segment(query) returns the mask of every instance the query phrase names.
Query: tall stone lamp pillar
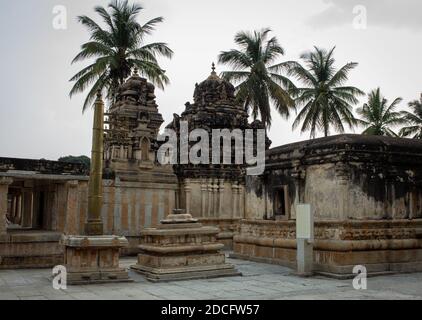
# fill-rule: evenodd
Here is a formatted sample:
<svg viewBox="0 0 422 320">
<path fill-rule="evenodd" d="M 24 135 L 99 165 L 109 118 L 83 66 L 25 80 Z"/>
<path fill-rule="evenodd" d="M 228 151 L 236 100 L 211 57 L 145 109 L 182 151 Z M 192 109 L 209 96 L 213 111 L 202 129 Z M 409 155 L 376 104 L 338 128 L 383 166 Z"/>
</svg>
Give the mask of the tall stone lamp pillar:
<svg viewBox="0 0 422 320">
<path fill-rule="evenodd" d="M 104 120 L 104 104 L 101 97 L 101 93 L 99 91 L 95 104 L 92 142 L 91 163 L 90 176 L 88 190 L 88 218 L 85 227 L 85 231 L 86 235 L 93 236 L 103 235 L 103 225 L 101 217 L 102 199 L 103 190 L 102 183 L 103 157 Z"/>
<path fill-rule="evenodd" d="M 63 237 L 62 242 L 65 247 L 65 264 L 67 272 L 67 281 L 68 285 L 82 284 L 116 282 L 125 282 L 130 281 L 127 270 L 119 267 L 119 261 L 120 249 L 127 246 L 129 241 L 124 237 L 109 235 L 104 235 L 103 224 L 101 215 L 102 203 L 102 194 L 103 146 L 104 124 L 104 104 L 102 100 L 101 92 L 98 92 L 94 107 L 94 117 L 91 168 L 89 183 L 88 208 L 88 216 L 85 228 L 85 235 L 72 235 Z"/>
</svg>

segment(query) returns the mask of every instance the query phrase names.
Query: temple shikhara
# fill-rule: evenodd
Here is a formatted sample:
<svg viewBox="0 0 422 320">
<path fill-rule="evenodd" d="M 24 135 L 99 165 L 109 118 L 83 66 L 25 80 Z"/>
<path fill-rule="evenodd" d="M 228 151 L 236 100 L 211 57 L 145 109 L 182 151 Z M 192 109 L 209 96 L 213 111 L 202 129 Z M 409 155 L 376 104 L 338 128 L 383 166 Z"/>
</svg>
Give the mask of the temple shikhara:
<svg viewBox="0 0 422 320">
<path fill-rule="evenodd" d="M 314 221 L 313 272 L 339 277 L 351 275 L 354 265 L 365 265 L 370 273 L 422 271 L 422 141 L 408 139 L 346 134 L 317 139 L 276 147 L 266 138 L 266 164 L 264 173 L 258 176 L 246 175 L 246 165 L 181 164 L 161 165 L 156 155 L 162 142 L 158 138 L 159 132 L 166 127 L 180 135 L 180 121 L 188 121 L 190 131 L 199 128 L 210 132 L 214 129 L 264 129 L 261 121 L 250 122 L 243 105 L 236 103 L 234 86 L 218 77 L 213 68 L 210 76 L 195 87 L 193 103 L 187 103 L 184 112 L 165 125 L 156 100 L 154 86 L 135 72 L 120 88 L 114 103 L 104 114 L 101 215 L 104 237 L 111 236 L 110 244 L 119 249 L 121 255 L 138 255 L 138 264 L 131 267 L 153 281 L 235 275 L 239 275 L 235 268 L 225 262 L 224 249 L 233 257 L 296 267 L 296 208 L 298 204 L 309 204 Z M 82 237 L 78 247 L 96 246 L 93 241 L 84 242 L 85 229 L 88 216 L 89 172 L 83 165 L 43 160 L 0 158 L 0 269 L 51 267 L 65 263 L 65 256 L 69 255 L 68 246 L 72 235 Z M 119 257 L 113 256 L 114 266 Z"/>
</svg>

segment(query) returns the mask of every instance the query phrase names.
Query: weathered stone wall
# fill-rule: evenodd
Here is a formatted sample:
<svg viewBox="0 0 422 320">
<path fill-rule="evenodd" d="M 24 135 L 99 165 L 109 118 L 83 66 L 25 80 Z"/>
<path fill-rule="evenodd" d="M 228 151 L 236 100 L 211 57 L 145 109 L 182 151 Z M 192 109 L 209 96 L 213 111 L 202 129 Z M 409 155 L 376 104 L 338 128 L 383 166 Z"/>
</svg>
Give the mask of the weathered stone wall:
<svg viewBox="0 0 422 320">
<path fill-rule="evenodd" d="M 275 219 L 274 207 L 275 189 L 282 187 L 287 188 L 286 202 L 289 208 L 287 219 L 295 219 L 295 206 L 299 203 L 309 203 L 312 207 L 313 214 L 316 220 L 367 219 L 389 219 L 422 218 L 422 141 L 402 141 L 406 139 L 379 137 L 365 137 L 357 135 L 342 135 L 280 147 L 270 150 L 267 155 L 266 174 L 262 177 L 247 177 L 247 217 L 259 219 L 266 218 Z"/>
<path fill-rule="evenodd" d="M 364 220 L 360 221 L 320 221 L 315 224 L 314 263 L 314 270 L 338 274 L 351 274 L 355 265 L 365 265 L 369 272 L 398 271 L 422 271 L 422 219 L 411 221 L 407 220 L 385 221 Z M 294 268 L 296 264 L 296 230 L 294 221 L 284 221 L 244 220 L 240 223 L 239 232 L 234 238 L 234 257 L 279 264 Z"/>
<path fill-rule="evenodd" d="M 170 213 L 171 213 L 175 206 L 175 195 L 177 186 L 173 184 L 138 182 L 124 182 L 112 180 L 104 180 L 104 188 L 102 213 L 102 217 L 104 225 L 105 234 L 114 235 L 122 235 L 127 237 L 129 241 L 129 248 L 124 252 L 129 253 L 136 253 L 141 229 L 155 226 Z M 87 182 L 80 182 L 78 188 L 78 196 L 75 203 L 77 209 L 68 212 L 70 216 L 63 218 L 70 223 L 64 225 L 56 230 L 72 235 L 79 234 L 83 234 L 84 226 L 87 217 L 88 199 L 88 186 Z"/>
</svg>

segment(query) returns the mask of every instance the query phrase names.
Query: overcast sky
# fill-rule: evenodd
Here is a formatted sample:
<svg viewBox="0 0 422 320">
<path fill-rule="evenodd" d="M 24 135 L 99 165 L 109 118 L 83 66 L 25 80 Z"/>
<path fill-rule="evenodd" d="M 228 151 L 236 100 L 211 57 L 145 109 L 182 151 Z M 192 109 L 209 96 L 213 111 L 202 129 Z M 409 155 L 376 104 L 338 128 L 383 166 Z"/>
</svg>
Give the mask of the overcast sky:
<svg viewBox="0 0 422 320">
<path fill-rule="evenodd" d="M 298 60 L 300 54 L 316 45 L 327 48 L 337 46 L 335 57 L 339 67 L 352 60 L 360 64 L 351 74 L 349 83 L 367 92 L 379 86 L 386 97 L 391 100 L 399 96 L 405 98 L 401 108 L 406 108 L 407 101 L 417 99 L 422 91 L 422 18 L 422 2 L 418 0 L 217 0 L 210 1 L 189 0 L 142 0 L 144 10 L 140 17 L 140 23 L 157 16 L 163 16 L 165 21 L 147 41 L 167 41 L 175 53 L 174 59 L 161 61 L 171 80 L 171 85 L 164 91 L 157 91 L 159 109 L 168 123 L 174 113 L 182 113 L 185 102 L 192 100 L 195 83 L 203 80 L 209 75 L 211 64 L 216 58 L 220 51 L 234 48 L 233 37 L 238 30 L 251 30 L 270 27 L 286 51 L 285 60 Z M 92 111 L 81 114 L 84 95 L 79 95 L 70 100 L 68 94 L 72 84 L 67 81 L 85 64 L 70 65 L 72 58 L 78 53 L 80 45 L 89 39 L 87 31 L 75 21 L 77 15 L 89 15 L 98 19 L 92 11 L 95 5 L 106 5 L 109 1 L 89 0 L 30 0 L 18 1 L 0 0 L 0 58 L 0 156 L 8 157 L 56 159 L 64 155 L 90 155 Z M 287 121 L 274 114 L 270 136 L 275 146 L 309 138 L 307 134 L 301 135 L 299 131 L 291 132 L 293 118 Z M 63 5 L 67 8 L 68 26 L 66 30 L 55 30 L 52 25 L 54 16 L 53 7 Z M 354 28 L 353 23 L 356 15 L 352 10 L 358 5 L 364 5 L 367 11 L 367 29 L 362 30 Z M 218 66 L 218 71 L 223 71 L 225 66 Z"/>
</svg>

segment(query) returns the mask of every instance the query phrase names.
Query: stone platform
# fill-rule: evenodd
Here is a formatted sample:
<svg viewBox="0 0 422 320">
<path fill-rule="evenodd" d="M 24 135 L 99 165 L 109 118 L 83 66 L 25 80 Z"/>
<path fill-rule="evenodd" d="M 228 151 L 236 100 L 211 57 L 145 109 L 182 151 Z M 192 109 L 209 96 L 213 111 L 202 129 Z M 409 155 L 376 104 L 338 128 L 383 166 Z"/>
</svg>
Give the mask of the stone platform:
<svg viewBox="0 0 422 320">
<path fill-rule="evenodd" d="M 49 268 L 63 263 L 63 249 L 59 242 L 63 234 L 56 232 L 29 230 L 10 230 L 4 235 L 0 236 L 0 269 L 42 268 Z"/>
<path fill-rule="evenodd" d="M 63 238 L 62 242 L 65 247 L 65 264 L 67 271 L 67 284 L 71 285 L 116 282 L 131 282 L 127 270 L 119 267 L 119 259 L 120 249 L 127 246 L 128 242 L 125 237 L 111 236 L 68 236 Z"/>
<path fill-rule="evenodd" d="M 141 234 L 141 244 L 139 248 L 141 252 L 138 256 L 138 263 L 130 268 L 135 271 L 145 275 L 147 279 L 154 282 L 165 281 L 171 281 L 193 279 L 210 278 L 241 275 L 234 266 L 225 262 L 225 255 L 221 251 L 225 245 L 217 242 L 217 236 L 219 233 L 219 229 L 215 227 L 203 226 L 189 214 L 179 213 L 171 215 L 156 228 L 145 229 Z"/>
</svg>

